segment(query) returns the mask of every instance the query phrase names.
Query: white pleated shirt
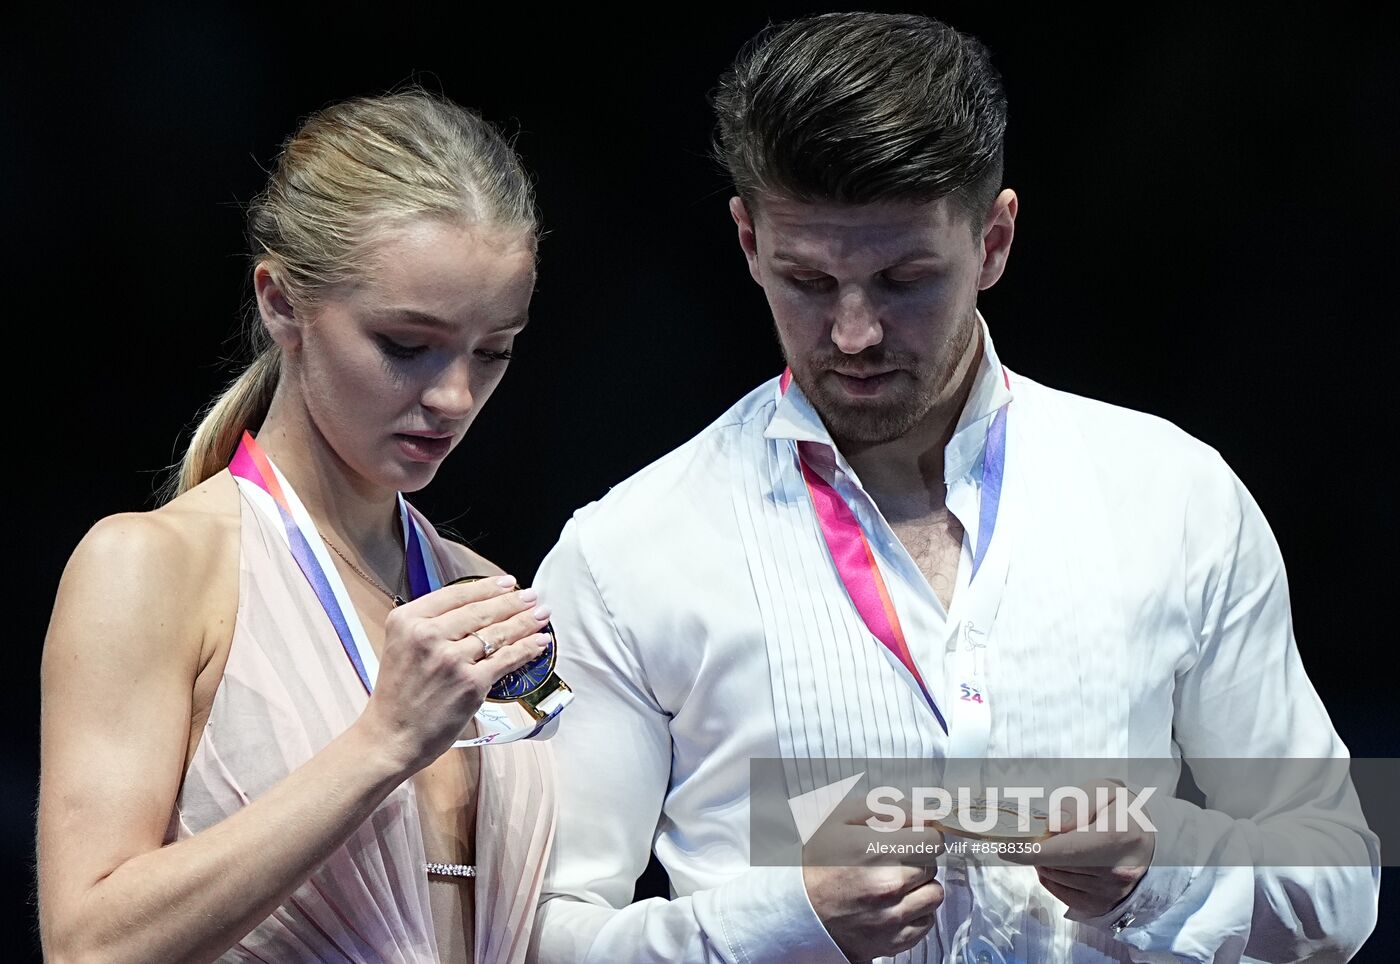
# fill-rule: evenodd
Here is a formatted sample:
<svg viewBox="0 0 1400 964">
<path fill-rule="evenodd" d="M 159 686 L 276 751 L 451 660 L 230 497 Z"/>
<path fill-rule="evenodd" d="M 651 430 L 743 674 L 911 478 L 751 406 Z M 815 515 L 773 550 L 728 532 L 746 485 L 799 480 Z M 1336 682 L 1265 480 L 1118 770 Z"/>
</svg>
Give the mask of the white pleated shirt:
<svg viewBox="0 0 1400 964">
<path fill-rule="evenodd" d="M 798 867 L 753 867 L 749 860 L 749 760 L 756 757 L 941 757 L 949 740 L 904 671 L 862 624 L 827 555 L 794 456 L 797 441 L 814 442 L 829 455 L 820 469 L 856 515 L 873 549 L 924 681 L 945 708 L 953 685 L 945 641 L 976 593 L 969 585 L 988 423 L 1008 403 L 1006 468 L 995 538 L 1010 539 L 1011 560 L 985 655 L 991 717 L 988 757 L 1341 757 L 1347 754 L 1304 671 L 1293 638 L 1282 559 L 1261 511 L 1215 451 L 1161 419 L 1050 389 L 1003 369 L 984 324 L 984 358 L 945 457 L 946 502 L 967 534 L 950 612 L 943 607 L 796 385 L 783 395 L 774 379 L 751 392 L 699 435 L 574 514 L 535 579 L 559 635 L 560 674 L 578 693 L 554 739 L 561 814 L 536 928 L 544 963 L 845 961 L 813 911 Z M 945 866 L 941 875 L 947 894 L 929 937 L 897 962 L 1228 961 L 1358 946 L 1374 925 L 1379 876 L 1375 838 L 1362 828 L 1341 827 L 1359 866 L 1346 868 L 1152 867 L 1126 902 L 1098 919 L 1073 914 L 1039 885 L 1033 867 Z M 1183 801 L 1154 811 L 1159 831 L 1236 844 L 1239 828 Z M 673 898 L 629 902 L 652 848 L 672 879 Z M 1249 804 L 1236 787 L 1204 787 L 1209 805 L 1231 813 Z"/>
</svg>

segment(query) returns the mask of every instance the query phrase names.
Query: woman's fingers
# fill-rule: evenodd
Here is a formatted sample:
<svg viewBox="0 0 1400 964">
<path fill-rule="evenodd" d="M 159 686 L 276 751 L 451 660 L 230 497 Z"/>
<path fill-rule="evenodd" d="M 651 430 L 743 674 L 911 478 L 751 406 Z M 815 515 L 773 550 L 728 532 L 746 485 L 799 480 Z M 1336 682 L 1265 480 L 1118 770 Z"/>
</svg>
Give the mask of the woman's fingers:
<svg viewBox="0 0 1400 964">
<path fill-rule="evenodd" d="M 524 590 L 519 592 L 480 603 L 470 605 L 435 618 L 432 622 L 435 633 L 445 639 L 473 643 L 488 642 L 493 649 L 509 644 L 541 629 L 547 622 L 550 614 L 547 608 L 539 606 L 534 590 Z"/>
<path fill-rule="evenodd" d="M 544 653 L 549 637 L 541 632 L 550 616 L 539 604 L 534 590 L 519 590 L 510 577 L 491 578 L 447 586 L 390 611 L 385 622 L 385 644 L 376 685 L 366 711 L 387 722 L 392 738 L 408 741 L 419 767 L 437 756 L 459 736 L 467 719 L 478 710 L 496 682 Z"/>
<path fill-rule="evenodd" d="M 451 583 L 411 601 L 399 608 L 405 615 L 423 618 L 435 618 L 469 605 L 506 596 L 517 590 L 514 577 L 506 575 L 497 577 L 487 577 L 471 581 Z"/>
<path fill-rule="evenodd" d="M 548 612 L 537 608 L 519 614 L 507 620 L 489 625 L 468 634 L 463 641 L 468 647 L 471 659 L 475 661 L 527 638 L 542 631 L 547 624 Z"/>
<path fill-rule="evenodd" d="M 508 673 L 520 669 L 543 653 L 550 638 L 547 633 L 536 633 L 514 645 L 507 645 L 493 651 L 491 655 L 483 658 L 476 662 L 475 667 L 489 676 L 488 688 Z"/>
</svg>

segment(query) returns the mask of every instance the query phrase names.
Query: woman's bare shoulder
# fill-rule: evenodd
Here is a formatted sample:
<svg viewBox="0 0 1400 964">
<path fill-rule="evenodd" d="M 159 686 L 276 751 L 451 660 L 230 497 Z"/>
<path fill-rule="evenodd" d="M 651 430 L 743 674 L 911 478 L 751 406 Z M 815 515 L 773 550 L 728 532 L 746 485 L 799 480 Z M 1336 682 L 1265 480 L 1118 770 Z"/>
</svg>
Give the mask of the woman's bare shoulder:
<svg viewBox="0 0 1400 964">
<path fill-rule="evenodd" d="M 118 513 L 101 519 L 91 528 L 74 553 L 74 561 L 85 561 L 87 557 L 96 557 L 104 562 L 148 563 L 161 568 L 180 567 L 192 577 L 200 576 L 204 561 L 220 555 L 231 539 L 236 539 L 239 525 L 239 508 L 236 484 L 227 472 L 214 476 L 168 503 L 151 511 Z"/>
<path fill-rule="evenodd" d="M 210 607 L 224 604 L 226 593 L 220 591 L 231 579 L 236 603 L 239 508 L 236 484 L 228 473 L 220 473 L 156 510 L 113 514 L 94 524 L 71 554 L 60 584 L 57 605 L 132 604 L 155 617 L 175 622 L 185 629 L 203 626 Z"/>
</svg>

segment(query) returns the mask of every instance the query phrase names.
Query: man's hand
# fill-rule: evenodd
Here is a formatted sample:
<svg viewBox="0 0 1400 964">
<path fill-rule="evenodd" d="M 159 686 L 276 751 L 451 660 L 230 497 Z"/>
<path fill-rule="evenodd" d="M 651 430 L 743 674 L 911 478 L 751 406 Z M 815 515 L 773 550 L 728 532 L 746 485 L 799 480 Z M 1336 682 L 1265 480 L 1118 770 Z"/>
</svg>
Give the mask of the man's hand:
<svg viewBox="0 0 1400 964">
<path fill-rule="evenodd" d="M 845 812 L 843 820 L 830 822 L 804 849 L 804 883 L 809 901 L 830 936 L 849 960 L 858 962 L 895 955 L 918 944 L 933 925 L 936 911 L 944 899 L 944 890 L 936 878 L 936 854 L 942 850 L 942 835 L 934 828 L 918 832 L 905 828 L 877 833 L 864 824 L 869 813 L 862 809 Z M 907 858 L 910 863 L 895 863 L 895 856 L 867 853 L 872 838 L 885 845 L 919 844 L 921 852 Z M 852 864 L 848 866 L 826 866 L 837 860 Z"/>
<path fill-rule="evenodd" d="M 1041 884 L 1053 895 L 1074 910 L 1092 916 L 1105 914 L 1124 901 L 1133 891 L 1147 870 L 1155 850 L 1155 835 L 1146 831 L 1130 819 L 1124 821 L 1125 830 L 1117 830 L 1122 806 L 1134 798 L 1121 783 L 1111 780 L 1098 780 L 1080 786 L 1087 794 L 1089 806 L 1082 824 L 1072 807 L 1064 807 L 1060 830 L 1042 843 L 1038 854 L 1008 854 L 1003 857 L 1009 862 L 1035 865 Z M 1109 794 L 1107 806 L 1099 808 L 1099 787 L 1107 788 Z M 1095 829 L 1094 825 L 1101 822 L 1106 829 Z"/>
</svg>

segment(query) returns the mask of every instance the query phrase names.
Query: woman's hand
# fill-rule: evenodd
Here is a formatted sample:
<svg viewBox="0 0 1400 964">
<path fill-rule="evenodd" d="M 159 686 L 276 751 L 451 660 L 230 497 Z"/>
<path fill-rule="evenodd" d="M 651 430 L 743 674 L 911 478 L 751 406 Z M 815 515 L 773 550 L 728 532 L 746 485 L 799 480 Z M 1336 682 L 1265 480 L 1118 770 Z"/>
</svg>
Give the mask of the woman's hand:
<svg viewBox="0 0 1400 964">
<path fill-rule="evenodd" d="M 504 675 L 525 665 L 544 651 L 548 637 L 540 631 L 548 622 L 549 610 L 538 606 L 534 589 L 518 590 L 510 575 L 445 586 L 390 611 L 386 619 L 384 643 L 376 686 L 358 725 L 367 726 L 402 764 L 406 775 L 417 772 L 448 749 L 481 706 L 491 687 Z"/>
<path fill-rule="evenodd" d="M 192 738 L 192 700 L 212 628 L 225 624 L 238 606 L 239 517 L 166 508 L 157 512 L 110 517 L 95 526 L 73 554 L 60 585 L 43 657 L 42 773 L 38 829 L 40 907 L 46 961 L 213 961 L 278 908 L 406 779 L 452 745 L 497 677 L 528 662 L 542 647 L 535 598 L 495 579 L 444 588 L 398 608 L 388 618 L 377 688 L 358 721 L 223 820 L 172 844 L 167 838 Z M 486 659 L 472 629 L 500 650 Z M 230 506 L 238 505 L 232 477 L 222 476 Z M 245 772 L 270 774 L 285 762 L 279 759 Z"/>
</svg>

